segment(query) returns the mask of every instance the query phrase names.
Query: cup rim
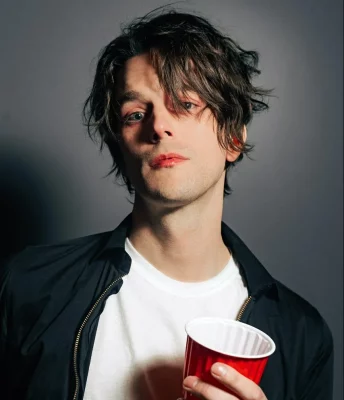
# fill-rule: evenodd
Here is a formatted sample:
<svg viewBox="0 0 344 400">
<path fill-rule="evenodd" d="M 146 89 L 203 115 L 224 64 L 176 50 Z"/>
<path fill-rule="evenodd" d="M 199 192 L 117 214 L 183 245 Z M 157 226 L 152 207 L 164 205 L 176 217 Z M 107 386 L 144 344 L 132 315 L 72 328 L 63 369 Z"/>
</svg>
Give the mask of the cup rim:
<svg viewBox="0 0 344 400">
<path fill-rule="evenodd" d="M 217 317 L 200 317 L 192 319 L 185 324 L 185 329 L 186 333 L 192 340 L 201 345 L 213 351 L 226 355 L 233 357 L 247 359 L 260 359 L 265 358 L 271 355 L 275 352 L 276 348 L 275 343 L 271 337 L 264 332 L 259 329 L 247 324 L 240 321 L 228 319 Z M 226 325 L 240 325 L 251 331 L 258 333 L 271 344 L 271 349 L 267 352 L 262 354 L 256 355 L 250 355 L 231 353 L 221 351 L 221 352 L 210 346 L 206 345 L 195 339 L 189 334 L 190 326 L 201 322 L 209 323 L 218 322 L 222 323 Z"/>
</svg>

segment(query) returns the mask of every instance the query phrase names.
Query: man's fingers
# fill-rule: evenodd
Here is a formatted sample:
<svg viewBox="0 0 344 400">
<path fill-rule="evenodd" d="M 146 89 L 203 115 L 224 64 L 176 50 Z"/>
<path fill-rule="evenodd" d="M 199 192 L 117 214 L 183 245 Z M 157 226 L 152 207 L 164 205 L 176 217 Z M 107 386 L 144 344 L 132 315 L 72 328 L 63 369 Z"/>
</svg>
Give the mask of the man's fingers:
<svg viewBox="0 0 344 400">
<path fill-rule="evenodd" d="M 237 394 L 239 398 L 246 400 L 267 400 L 266 397 L 260 387 L 252 381 L 241 374 L 233 368 L 220 363 L 216 363 L 212 366 L 211 371 L 213 376 L 232 391 Z"/>
<path fill-rule="evenodd" d="M 233 396 L 226 392 L 213 386 L 206 383 L 194 376 L 188 376 L 183 383 L 184 389 L 191 392 L 195 396 L 201 399 L 206 400 L 238 400 L 238 398 Z"/>
<path fill-rule="evenodd" d="M 206 400 L 238 400 L 239 398 L 242 400 L 267 400 L 266 397 L 260 387 L 252 381 L 241 374 L 234 369 L 224 364 L 216 363 L 211 367 L 211 372 L 214 377 L 226 387 L 231 390 L 232 395 L 226 392 L 202 381 L 194 376 L 190 376 L 185 379 L 183 383 L 185 389 L 189 391 L 198 398 Z"/>
</svg>

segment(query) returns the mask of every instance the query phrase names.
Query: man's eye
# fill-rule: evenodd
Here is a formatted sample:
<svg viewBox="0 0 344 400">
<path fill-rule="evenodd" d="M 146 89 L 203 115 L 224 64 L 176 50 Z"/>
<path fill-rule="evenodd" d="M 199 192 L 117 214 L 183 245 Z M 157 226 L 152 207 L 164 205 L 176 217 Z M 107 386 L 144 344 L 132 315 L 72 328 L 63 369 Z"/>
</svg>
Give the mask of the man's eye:
<svg viewBox="0 0 344 400">
<path fill-rule="evenodd" d="M 143 119 L 144 115 L 144 113 L 140 112 L 134 112 L 125 118 L 124 121 L 126 123 L 132 123 L 139 122 Z"/>
<path fill-rule="evenodd" d="M 195 107 L 197 106 L 193 103 L 189 102 L 184 102 L 184 104 L 187 110 L 189 110 L 193 108 L 191 107 Z"/>
</svg>

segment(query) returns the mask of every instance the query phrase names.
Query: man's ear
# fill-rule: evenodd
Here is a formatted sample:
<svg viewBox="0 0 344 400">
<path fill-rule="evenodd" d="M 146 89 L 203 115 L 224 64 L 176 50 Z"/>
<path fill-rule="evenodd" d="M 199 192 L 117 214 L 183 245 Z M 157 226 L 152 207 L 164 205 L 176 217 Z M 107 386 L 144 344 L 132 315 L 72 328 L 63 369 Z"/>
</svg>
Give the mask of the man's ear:
<svg viewBox="0 0 344 400">
<path fill-rule="evenodd" d="M 228 162 L 232 162 L 236 161 L 239 156 L 241 153 L 242 152 L 236 149 L 230 148 L 226 151 L 226 159 Z M 242 139 L 243 143 L 245 143 L 247 139 L 247 129 L 245 124 L 242 129 Z M 239 147 L 240 147 L 240 145 L 239 141 L 235 138 L 233 140 L 235 144 Z"/>
</svg>

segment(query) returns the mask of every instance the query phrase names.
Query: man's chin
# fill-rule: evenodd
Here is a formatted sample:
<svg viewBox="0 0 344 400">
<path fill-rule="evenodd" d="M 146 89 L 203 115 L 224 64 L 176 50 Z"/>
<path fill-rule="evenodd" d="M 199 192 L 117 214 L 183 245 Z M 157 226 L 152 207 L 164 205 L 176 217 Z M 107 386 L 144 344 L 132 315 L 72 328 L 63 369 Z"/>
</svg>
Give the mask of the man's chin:
<svg viewBox="0 0 344 400">
<path fill-rule="evenodd" d="M 155 206 L 170 207 L 168 208 L 180 207 L 187 204 L 193 200 L 190 191 L 184 192 L 177 190 L 163 190 L 151 190 L 141 194 L 141 196 L 145 202 L 147 202 L 157 205 Z"/>
</svg>

